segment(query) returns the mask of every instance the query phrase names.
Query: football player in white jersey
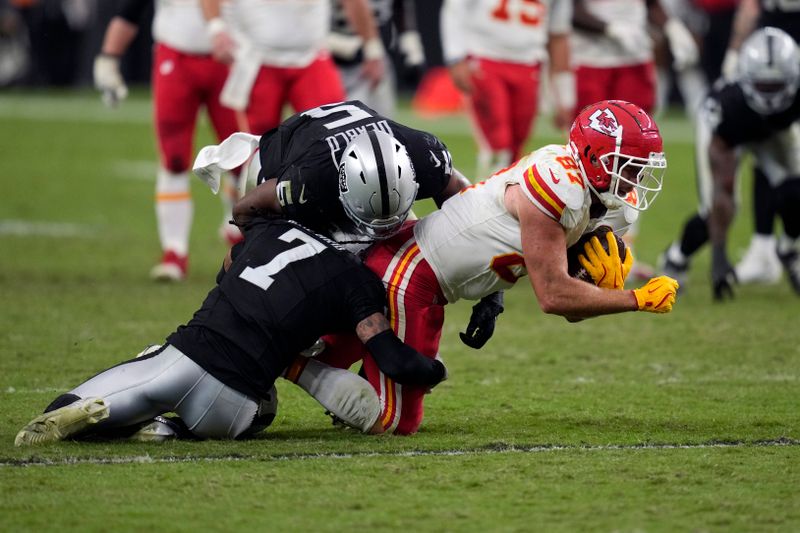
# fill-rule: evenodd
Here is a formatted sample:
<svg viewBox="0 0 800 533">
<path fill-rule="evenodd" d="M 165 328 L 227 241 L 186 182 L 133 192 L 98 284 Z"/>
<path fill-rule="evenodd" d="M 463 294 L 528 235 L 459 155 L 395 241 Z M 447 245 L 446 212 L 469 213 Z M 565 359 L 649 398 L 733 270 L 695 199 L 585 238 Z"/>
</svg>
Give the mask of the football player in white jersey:
<svg viewBox="0 0 800 533">
<path fill-rule="evenodd" d="M 151 278 L 166 281 L 181 281 L 187 274 L 189 240 L 193 211 L 188 170 L 192 154 L 192 139 L 200 106 L 205 107 L 218 139 L 225 139 L 237 130 L 235 112 L 220 103 L 219 96 L 228 73 L 228 67 L 214 60 L 211 55 L 211 44 L 197 0 L 156 0 L 152 32 L 155 43 L 152 77 L 154 106 L 154 119 L 160 159 L 156 183 L 156 216 L 162 251 L 161 261 L 151 270 Z M 125 0 L 107 28 L 101 52 L 94 62 L 94 80 L 106 103 L 113 106 L 126 97 L 128 91 L 119 69 L 120 58 L 128 48 L 138 32 L 141 21 L 153 0 Z M 221 234 L 231 245 L 242 238 L 238 228 L 228 224 L 233 203 L 238 197 L 233 183 L 227 183 L 222 197 L 224 209 Z"/>
<path fill-rule="evenodd" d="M 222 101 L 240 112 L 240 129 L 261 134 L 279 125 L 284 104 L 289 104 L 297 112 L 346 99 L 343 84 L 329 52 L 327 39 L 331 29 L 331 0 L 275 0 L 268 2 L 260 0 L 232 0 L 223 4 L 222 0 L 200 0 L 212 39 L 212 52 L 218 60 L 231 64 L 231 74 L 221 95 Z M 384 53 L 373 14 L 367 0 L 342 0 L 349 22 L 364 42 L 366 59 L 361 72 L 376 84 L 384 75 Z"/>
<path fill-rule="evenodd" d="M 575 104 L 575 85 L 569 62 L 569 34 L 571 27 L 572 5 L 570 0 L 545 0 L 533 2 L 521 0 L 446 0 L 442 6 L 441 21 L 443 52 L 455 85 L 467 96 L 470 114 L 475 126 L 478 149 L 478 175 L 485 175 L 506 166 L 520 157 L 537 113 L 542 64 L 548 64 L 555 100 L 555 119 L 557 128 L 567 129 L 570 125 Z"/>
<path fill-rule="evenodd" d="M 609 240 L 609 253 L 604 252 L 596 239 L 592 244 L 592 253 L 587 252 L 588 265 L 597 287 L 568 276 L 566 250 L 584 233 L 603 223 L 622 228 L 649 207 L 661 189 L 666 166 L 660 133 L 654 121 L 640 108 L 625 101 L 603 101 L 584 108 L 573 123 L 567 145 L 549 145 L 532 152 L 509 167 L 451 197 L 436 211 L 389 239 L 372 245 L 365 257 L 365 263 L 384 280 L 389 298 L 389 318 L 396 335 L 425 356 L 437 357 L 446 304 L 462 298 L 474 300 L 511 286 L 527 273 L 542 311 L 575 320 L 625 311 L 671 312 L 678 283 L 667 276 L 655 277 L 639 290 L 622 290 L 632 259 L 630 255 L 620 259 L 613 236 Z M 422 420 L 424 388 L 401 386 L 382 374 L 352 336 L 326 337 L 327 347 L 318 360 L 344 369 L 363 357 L 365 374 L 382 400 L 381 426 L 386 433 L 409 434 L 417 430 Z M 301 376 L 306 359 L 298 358 L 287 375 Z"/>
</svg>

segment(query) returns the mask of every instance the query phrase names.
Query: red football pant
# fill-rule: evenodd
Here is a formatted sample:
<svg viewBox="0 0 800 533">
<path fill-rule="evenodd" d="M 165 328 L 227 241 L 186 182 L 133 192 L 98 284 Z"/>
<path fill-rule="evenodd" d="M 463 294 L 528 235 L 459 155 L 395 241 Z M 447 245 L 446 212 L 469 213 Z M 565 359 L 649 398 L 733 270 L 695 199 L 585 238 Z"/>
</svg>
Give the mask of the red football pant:
<svg viewBox="0 0 800 533">
<path fill-rule="evenodd" d="M 473 93 L 468 100 L 471 114 L 483 139 L 482 144 L 487 144 L 491 151 L 510 150 L 512 155 L 511 161 L 517 160 L 530 131 L 537 112 L 540 78 L 540 66 L 503 62 L 486 59 L 476 59 L 477 68 L 472 74 Z"/>
<path fill-rule="evenodd" d="M 256 134 L 262 134 L 280 124 L 283 105 L 287 102 L 291 104 L 296 113 L 325 104 L 344 101 L 346 96 L 340 76 L 329 54 L 323 54 L 305 68 L 289 68 L 262 66 L 258 74 L 250 96 L 250 100 L 246 113 L 250 131 Z"/>
<path fill-rule="evenodd" d="M 194 55 L 182 53 L 163 44 L 156 44 L 152 72 L 154 103 L 154 120 L 162 167 L 173 173 L 182 173 L 188 169 L 193 158 L 192 143 L 198 112 L 202 104 L 206 107 L 211 122 L 220 141 L 237 131 L 235 111 L 220 105 L 219 96 L 228 74 L 228 67 L 206 55 Z"/>
<path fill-rule="evenodd" d="M 425 356 L 433 358 L 437 355 L 444 319 L 444 306 L 446 302 L 433 272 L 421 253 L 413 237 L 413 225 L 409 225 L 396 236 L 371 246 L 364 263 L 383 280 L 386 287 L 389 307 L 389 318 L 392 328 L 399 338 Z M 417 431 L 423 419 L 423 403 L 427 388 L 400 385 L 383 374 L 368 351 L 353 333 L 324 337 L 328 347 L 319 358 L 322 362 L 341 368 L 348 368 L 362 357 L 367 378 L 380 397 L 382 408 L 380 422 L 385 432 L 406 435 Z"/>
<path fill-rule="evenodd" d="M 586 106 L 602 100 L 615 99 L 628 101 L 640 107 L 647 112 L 651 112 L 655 104 L 656 85 L 655 68 L 654 63 L 650 62 L 637 65 L 609 68 L 598 68 L 583 66 L 576 68 L 576 80 L 577 102 L 575 115 Z"/>
</svg>

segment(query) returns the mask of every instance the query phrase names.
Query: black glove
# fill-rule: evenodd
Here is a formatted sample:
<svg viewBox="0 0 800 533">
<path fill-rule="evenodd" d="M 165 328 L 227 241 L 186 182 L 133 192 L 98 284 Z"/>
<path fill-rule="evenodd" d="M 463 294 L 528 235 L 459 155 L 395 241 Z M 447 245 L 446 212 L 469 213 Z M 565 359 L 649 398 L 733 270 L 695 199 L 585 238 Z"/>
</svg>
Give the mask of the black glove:
<svg viewBox="0 0 800 533">
<path fill-rule="evenodd" d="M 491 337 L 494 331 L 496 321 L 499 314 L 503 312 L 503 291 L 498 291 L 485 297 L 473 306 L 470 320 L 465 332 L 460 332 L 459 335 L 464 344 L 475 349 L 481 349 Z"/>
<path fill-rule="evenodd" d="M 738 282 L 735 272 L 728 259 L 725 251 L 724 246 L 715 246 L 712 250 L 712 275 L 713 297 L 715 301 L 721 301 L 727 298 L 734 298 L 733 285 Z"/>
</svg>

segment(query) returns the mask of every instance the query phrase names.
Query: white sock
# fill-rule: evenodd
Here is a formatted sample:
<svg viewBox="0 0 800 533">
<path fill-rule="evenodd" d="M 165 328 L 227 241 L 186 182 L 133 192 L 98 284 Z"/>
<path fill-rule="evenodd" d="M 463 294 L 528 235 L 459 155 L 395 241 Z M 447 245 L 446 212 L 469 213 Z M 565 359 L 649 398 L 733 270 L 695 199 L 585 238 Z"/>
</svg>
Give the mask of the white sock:
<svg viewBox="0 0 800 533">
<path fill-rule="evenodd" d="M 499 150 L 494 153 L 494 167 L 492 170 L 493 173 L 498 171 L 509 166 L 511 162 L 512 153 L 511 150 Z"/>
<path fill-rule="evenodd" d="M 237 178 L 230 173 L 227 172 L 223 174 L 222 181 L 222 189 L 220 195 L 223 208 L 223 219 L 225 224 L 232 219 L 232 209 L 239 197 L 238 184 Z"/>
<path fill-rule="evenodd" d="M 667 252 L 667 258 L 672 262 L 680 266 L 686 265 L 689 259 L 681 252 L 680 243 L 674 242 L 669 248 Z"/>
<path fill-rule="evenodd" d="M 297 385 L 318 401 L 323 407 L 335 415 L 348 425 L 367 433 L 373 427 L 381 412 L 381 407 L 379 397 L 369 382 L 348 370 L 331 367 L 314 359 L 309 359 L 302 373 L 296 381 Z"/>
<path fill-rule="evenodd" d="M 160 168 L 157 175 L 156 190 L 156 214 L 159 237 L 163 251 L 171 250 L 182 256 L 188 255 L 189 238 L 193 215 L 193 204 L 191 198 L 189 176 L 186 172 L 176 174 Z"/>
<path fill-rule="evenodd" d="M 477 156 L 476 165 L 477 181 L 488 178 L 492 164 L 492 159 L 493 153 L 487 149 L 479 148 Z"/>
<path fill-rule="evenodd" d="M 751 242 L 751 246 L 763 253 L 774 253 L 776 245 L 776 239 L 774 235 L 766 235 L 755 233 L 752 238 Z"/>
</svg>

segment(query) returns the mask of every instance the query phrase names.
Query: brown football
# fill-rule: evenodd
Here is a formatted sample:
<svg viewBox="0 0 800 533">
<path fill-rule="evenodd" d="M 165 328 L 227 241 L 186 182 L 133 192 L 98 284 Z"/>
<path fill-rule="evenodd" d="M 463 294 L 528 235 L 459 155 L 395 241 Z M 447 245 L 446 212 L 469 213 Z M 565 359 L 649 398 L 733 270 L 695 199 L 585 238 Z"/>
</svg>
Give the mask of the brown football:
<svg viewBox="0 0 800 533">
<path fill-rule="evenodd" d="M 567 249 L 568 271 L 570 276 L 590 283 L 594 282 L 587 270 L 579 263 L 578 256 L 584 252 L 584 246 L 592 237 L 597 236 L 605 251 L 608 252 L 608 242 L 605 234 L 613 230 L 608 226 L 600 226 L 594 230 L 583 234 L 577 242 Z M 617 244 L 619 251 L 620 258 L 624 260 L 626 247 L 624 241 L 618 236 L 616 236 Z"/>
</svg>

